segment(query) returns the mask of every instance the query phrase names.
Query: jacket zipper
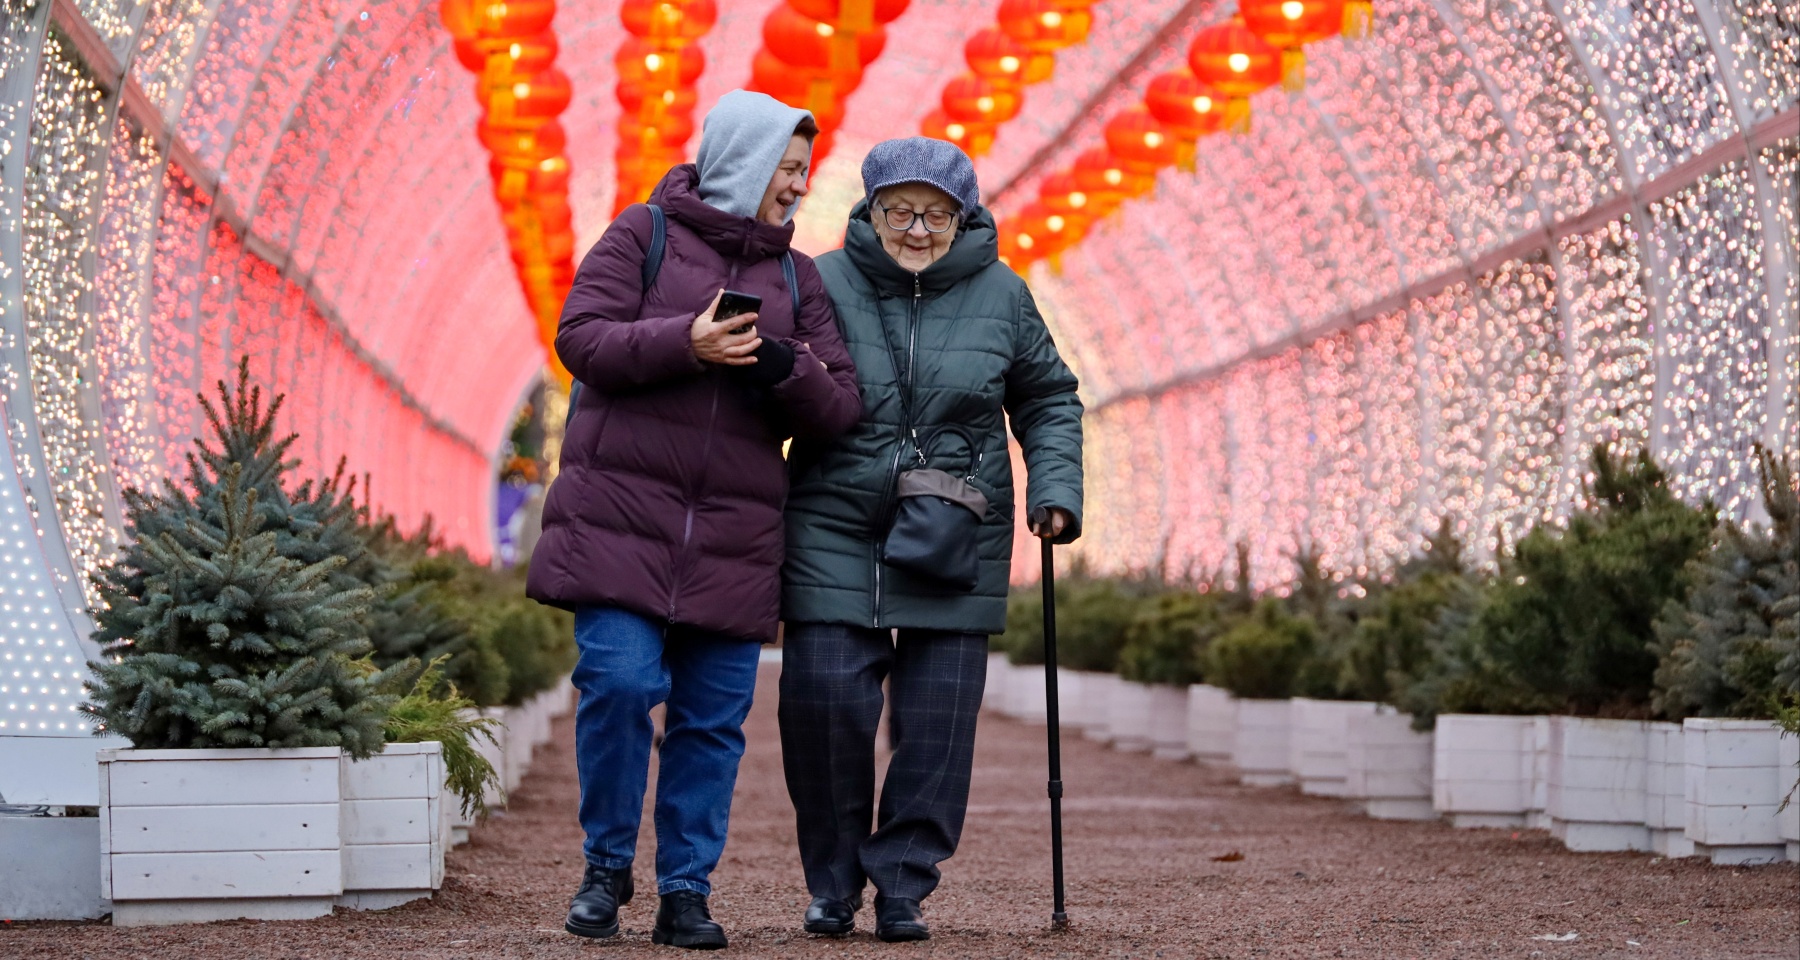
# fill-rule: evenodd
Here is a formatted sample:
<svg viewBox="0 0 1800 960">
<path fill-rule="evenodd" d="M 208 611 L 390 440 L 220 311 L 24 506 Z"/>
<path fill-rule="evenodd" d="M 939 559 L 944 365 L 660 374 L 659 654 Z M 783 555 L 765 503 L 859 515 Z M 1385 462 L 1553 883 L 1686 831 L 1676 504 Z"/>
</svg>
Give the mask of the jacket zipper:
<svg viewBox="0 0 1800 960">
<path fill-rule="evenodd" d="M 899 388 L 904 396 L 910 393 L 913 371 L 916 364 L 916 331 L 922 295 L 922 290 L 919 278 L 915 273 L 913 298 L 909 309 L 908 324 L 908 364 L 905 373 L 900 376 Z M 898 468 L 907 440 L 903 424 L 900 442 L 896 447 L 884 490 L 882 508 L 876 516 L 885 517 L 889 497 L 897 482 Z M 874 594 L 873 627 L 881 628 L 882 594 L 882 564 L 878 543 L 874 548 Z"/>
<path fill-rule="evenodd" d="M 690 556 L 689 545 L 691 540 L 698 500 L 705 486 L 719 403 L 720 385 L 714 371 L 707 371 L 706 375 L 712 386 L 708 421 L 703 441 L 700 469 L 689 491 L 685 507 L 684 526 L 680 552 L 676 559 L 672 578 L 667 619 L 672 624 L 676 622 L 677 601 Z M 733 263 L 726 288 L 735 287 L 739 272 L 739 264 Z"/>
</svg>

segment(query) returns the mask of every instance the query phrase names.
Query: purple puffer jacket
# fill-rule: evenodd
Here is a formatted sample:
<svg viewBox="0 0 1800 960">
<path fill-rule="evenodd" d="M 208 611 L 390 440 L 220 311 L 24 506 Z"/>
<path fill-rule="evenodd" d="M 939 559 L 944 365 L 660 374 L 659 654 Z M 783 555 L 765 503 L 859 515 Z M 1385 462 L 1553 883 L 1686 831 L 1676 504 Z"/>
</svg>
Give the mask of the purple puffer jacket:
<svg viewBox="0 0 1800 960">
<path fill-rule="evenodd" d="M 645 292 L 640 273 L 652 231 L 650 210 L 634 205 L 616 219 L 579 267 L 562 314 L 555 346 L 563 363 L 584 386 L 563 442 L 559 477 L 550 490 L 527 580 L 530 597 L 563 608 L 609 604 L 674 624 L 745 639 L 774 640 L 779 612 L 779 573 L 784 554 L 783 513 L 788 484 L 781 444 L 789 435 L 827 439 L 852 427 L 862 412 L 853 368 L 838 331 L 832 304 L 810 258 L 794 253 L 802 310 L 796 319 L 780 262 L 794 231 L 722 212 L 699 199 L 695 166 L 672 169 L 651 197 L 667 214 L 666 250 L 658 278 Z M 762 297 L 758 331 L 797 350 L 793 374 L 771 389 L 752 388 L 721 367 L 701 363 L 692 352 L 689 327 L 722 287 Z"/>
</svg>

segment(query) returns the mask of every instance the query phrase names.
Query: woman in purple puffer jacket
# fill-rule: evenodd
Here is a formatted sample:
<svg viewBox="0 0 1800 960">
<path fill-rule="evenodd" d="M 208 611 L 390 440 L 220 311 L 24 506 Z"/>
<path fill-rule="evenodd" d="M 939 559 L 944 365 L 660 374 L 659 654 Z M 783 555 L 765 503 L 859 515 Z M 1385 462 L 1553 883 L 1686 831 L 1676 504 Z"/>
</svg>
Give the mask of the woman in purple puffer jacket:
<svg viewBox="0 0 1800 960">
<path fill-rule="evenodd" d="M 862 412 L 855 375 L 820 277 L 809 258 L 789 251 L 792 210 L 804 194 L 815 126 L 810 115 L 762 94 L 728 93 L 707 116 L 697 164 L 672 168 L 651 196 L 667 222 L 661 264 L 647 290 L 642 279 L 652 246 L 654 210 L 641 204 L 623 211 L 581 263 L 560 321 L 556 352 L 582 387 L 564 438 L 560 475 L 550 490 L 527 584 L 532 598 L 576 612 L 577 753 L 587 869 L 565 928 L 585 937 L 611 937 L 619 929 L 618 908 L 628 902 L 653 732 L 650 709 L 667 703 L 655 808 L 659 905 L 652 940 L 684 947 L 723 948 L 727 938 L 708 913 L 709 875 L 720 859 L 761 645 L 777 634 L 787 476 L 781 445 L 790 436 L 827 439 L 852 427 Z M 723 289 L 762 297 L 761 313 L 715 322 L 713 311 Z"/>
</svg>

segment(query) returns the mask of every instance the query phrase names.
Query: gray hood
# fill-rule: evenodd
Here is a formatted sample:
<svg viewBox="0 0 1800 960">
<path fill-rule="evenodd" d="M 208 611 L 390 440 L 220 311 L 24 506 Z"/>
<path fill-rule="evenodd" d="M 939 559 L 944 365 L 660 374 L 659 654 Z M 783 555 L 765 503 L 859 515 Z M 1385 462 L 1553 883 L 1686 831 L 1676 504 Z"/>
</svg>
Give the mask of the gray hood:
<svg viewBox="0 0 1800 960">
<path fill-rule="evenodd" d="M 790 107 L 765 94 L 736 90 L 722 96 L 705 118 L 697 162 L 700 198 L 707 204 L 725 212 L 753 219 L 799 123 L 812 115 L 809 111 Z M 787 209 L 785 220 L 791 220 L 798 204 Z"/>
</svg>

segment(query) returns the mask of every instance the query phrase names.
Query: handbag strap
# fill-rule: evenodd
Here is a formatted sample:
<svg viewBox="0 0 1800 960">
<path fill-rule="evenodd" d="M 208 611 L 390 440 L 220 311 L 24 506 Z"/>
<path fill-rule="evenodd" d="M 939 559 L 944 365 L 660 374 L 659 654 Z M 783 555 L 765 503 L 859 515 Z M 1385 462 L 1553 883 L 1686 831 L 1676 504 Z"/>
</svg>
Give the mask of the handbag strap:
<svg viewBox="0 0 1800 960">
<path fill-rule="evenodd" d="M 904 438 L 910 438 L 921 466 L 927 465 L 925 450 L 919 439 L 913 419 L 911 407 L 911 392 L 914 371 L 909 367 L 902 373 L 898 360 L 898 354 L 885 322 L 877 308 L 876 315 L 877 323 L 881 330 L 884 345 L 889 355 L 891 364 L 899 381 L 896 386 L 903 419 Z"/>
<path fill-rule="evenodd" d="M 924 451 L 932 446 L 941 435 L 948 433 L 960 437 L 968 447 L 970 455 L 968 469 L 965 475 L 965 479 L 972 481 L 976 476 L 985 456 L 977 444 L 973 432 L 958 424 L 943 424 L 928 432 L 922 441 L 921 460 L 924 461 Z"/>
</svg>

